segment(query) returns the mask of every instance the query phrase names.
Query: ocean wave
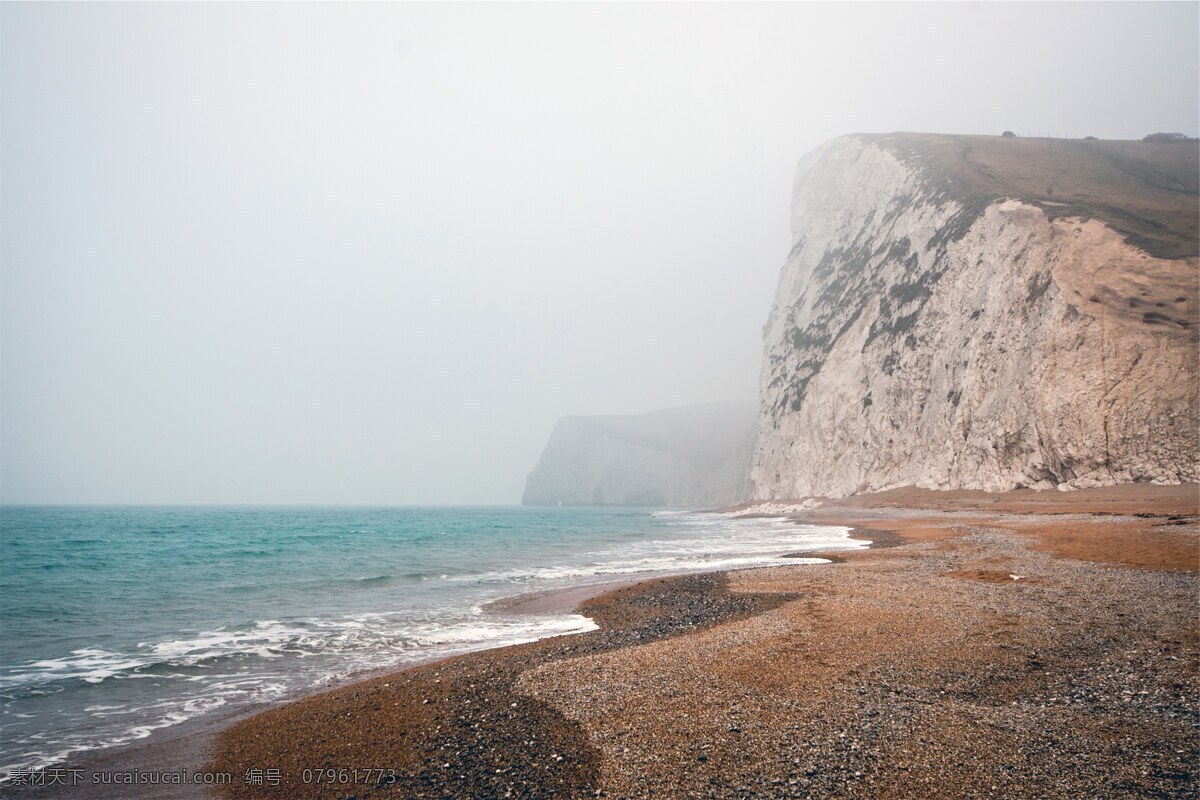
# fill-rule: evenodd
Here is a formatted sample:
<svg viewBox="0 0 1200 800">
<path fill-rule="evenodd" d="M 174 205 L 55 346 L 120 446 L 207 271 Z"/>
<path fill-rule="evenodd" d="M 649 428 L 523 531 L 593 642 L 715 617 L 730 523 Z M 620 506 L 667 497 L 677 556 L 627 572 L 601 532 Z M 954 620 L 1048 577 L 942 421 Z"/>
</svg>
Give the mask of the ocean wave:
<svg viewBox="0 0 1200 800">
<path fill-rule="evenodd" d="M 369 613 L 347 618 L 312 620 L 289 624 L 276 620 L 262 620 L 242 630 L 209 632 L 156 643 L 142 643 L 137 653 L 120 653 L 85 647 L 61 658 L 33 661 L 2 678 L 9 688 L 18 687 L 25 696 L 39 696 L 62 690 L 71 680 L 89 683 L 130 678 L 155 678 L 161 681 L 178 680 L 180 691 L 150 693 L 151 702 L 136 704 L 93 703 L 84 707 L 81 715 L 95 722 L 76 734 L 60 735 L 49 750 L 44 732 L 34 732 L 6 742 L 5 760 L 16 759 L 13 764 L 0 765 L 0 771 L 58 764 L 84 751 L 123 745 L 236 702 L 263 702 L 279 699 L 296 686 L 297 673 L 290 667 L 274 673 L 244 664 L 244 673 L 210 669 L 193 675 L 179 669 L 185 662 L 195 666 L 217 659 L 236 657 L 277 658 L 290 652 L 339 656 L 336 669 L 323 668 L 310 673 L 309 686 L 317 688 L 364 669 L 402 666 L 421 656 L 449 656 L 476 649 L 519 644 L 551 636 L 581 633 L 598 628 L 590 618 L 576 614 L 539 617 L 487 615 L 477 605 L 457 619 L 418 619 L 395 614 Z M 90 731 L 102 724 L 104 734 Z"/>
<path fill-rule="evenodd" d="M 477 607 L 456 619 L 436 616 L 418 617 L 403 613 L 367 613 L 338 618 L 316 618 L 285 623 L 278 620 L 261 620 L 246 628 L 210 631 L 158 642 L 140 642 L 134 652 L 115 652 L 93 647 L 77 649 L 62 657 L 32 661 L 12 668 L 0 677 L 0 690 L 23 689 L 30 693 L 42 690 L 48 685 L 77 681 L 93 684 L 107 680 L 146 677 L 178 678 L 204 680 L 206 676 L 189 674 L 188 668 L 210 666 L 222 660 L 251 657 L 272 659 L 330 654 L 366 653 L 375 656 L 375 660 L 441 645 L 471 643 L 485 646 L 493 642 L 528 641 L 546 636 L 590 630 L 590 619 L 577 615 L 507 618 L 485 616 Z"/>
<path fill-rule="evenodd" d="M 744 520 L 721 517 L 701 522 L 729 531 L 728 537 L 717 537 L 712 534 L 637 542 L 582 553 L 578 560 L 584 563 L 507 569 L 452 577 L 451 581 L 496 584 L 564 583 L 572 579 L 633 575 L 639 573 L 654 574 L 734 569 L 770 565 L 789 553 L 839 549 L 857 549 L 869 546 L 869 542 L 851 539 L 849 527 L 797 525 L 787 518 L 764 518 Z M 791 558 L 787 563 L 817 563 L 803 559 Z"/>
<path fill-rule="evenodd" d="M 511 631 L 466 624 L 433 610 L 431 620 L 402 613 L 375 613 L 284 621 L 268 618 L 244 627 L 225 627 L 157 641 L 142 641 L 130 652 L 85 646 L 55 658 L 41 659 L 6 668 L 0 676 L 0 692 L 74 680 L 95 684 L 111 679 L 138 677 L 207 665 L 223 659 L 253 657 L 269 659 L 374 650 L 392 654 L 454 641 L 482 642 L 510 636 Z M 507 584 L 536 584 L 559 585 L 574 580 L 619 576 L 743 568 L 771 564 L 787 553 L 865 547 L 870 543 L 849 538 L 849 528 L 794 525 L 790 520 L 737 520 L 726 518 L 706 521 L 721 526 L 728 536 L 690 530 L 691 535 L 637 542 L 584 552 L 564 564 L 505 569 L 465 575 L 441 576 L 442 582 L 484 585 Z M 387 584 L 393 577 L 381 574 L 350 579 L 357 585 L 372 587 Z M 538 635 L 535 623 L 524 622 L 530 635 Z"/>
<path fill-rule="evenodd" d="M 388 575 L 377 575 L 373 576 L 359 577 L 350 579 L 349 583 L 359 586 L 377 586 L 386 584 L 392 582 L 394 576 Z M 416 577 L 420 577 L 419 573 Z"/>
</svg>

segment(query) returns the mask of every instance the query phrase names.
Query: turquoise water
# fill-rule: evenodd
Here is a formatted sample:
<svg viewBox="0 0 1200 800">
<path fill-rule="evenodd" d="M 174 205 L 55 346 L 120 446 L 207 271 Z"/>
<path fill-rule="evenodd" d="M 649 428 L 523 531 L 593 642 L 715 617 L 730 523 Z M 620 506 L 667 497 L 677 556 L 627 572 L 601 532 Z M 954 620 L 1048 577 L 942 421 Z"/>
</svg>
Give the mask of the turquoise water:
<svg viewBox="0 0 1200 800">
<path fill-rule="evenodd" d="M 0 704 L 3 716 L 0 776 L 12 769 L 59 763 L 95 749 L 119 745 L 222 708 L 269 701 L 320 688 L 354 672 L 592 628 L 590 619 L 573 614 L 533 617 L 488 612 L 481 606 L 490 600 L 523 592 L 642 575 L 767 564 L 788 552 L 856 546 L 843 529 L 800 526 L 781 519 L 732 519 L 723 515 L 607 508 L 352 508 L 4 507 L 0 512 Z"/>
</svg>

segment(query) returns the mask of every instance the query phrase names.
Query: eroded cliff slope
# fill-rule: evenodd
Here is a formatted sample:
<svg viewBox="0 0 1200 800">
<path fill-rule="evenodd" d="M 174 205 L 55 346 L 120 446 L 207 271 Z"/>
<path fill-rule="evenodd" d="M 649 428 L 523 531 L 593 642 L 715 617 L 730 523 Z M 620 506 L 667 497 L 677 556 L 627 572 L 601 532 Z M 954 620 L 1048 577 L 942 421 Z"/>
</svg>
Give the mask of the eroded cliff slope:
<svg viewBox="0 0 1200 800">
<path fill-rule="evenodd" d="M 738 405 L 714 403 L 669 409 L 640 415 L 572 416 L 559 419 L 534 470 L 528 476 L 522 503 L 528 505 L 590 505 L 693 506 L 726 504 L 743 499 L 748 493 L 748 468 L 753 449 L 754 409 Z"/>
<path fill-rule="evenodd" d="M 792 218 L 793 243 L 767 324 L 752 482 L 757 498 L 837 496 L 904 485 L 937 488 L 1081 487 L 1139 481 L 1197 481 L 1199 269 L 1197 255 L 1199 150 L 1196 145 L 898 134 L 840 137 L 803 158 L 796 174 Z"/>
</svg>

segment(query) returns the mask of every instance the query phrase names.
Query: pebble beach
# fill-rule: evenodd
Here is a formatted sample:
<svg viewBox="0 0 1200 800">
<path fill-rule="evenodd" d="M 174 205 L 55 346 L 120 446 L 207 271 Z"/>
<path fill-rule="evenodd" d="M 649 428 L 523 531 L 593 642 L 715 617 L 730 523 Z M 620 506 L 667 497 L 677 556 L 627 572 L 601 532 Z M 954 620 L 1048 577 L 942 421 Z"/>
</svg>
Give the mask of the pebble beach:
<svg viewBox="0 0 1200 800">
<path fill-rule="evenodd" d="M 597 631 L 463 656 L 309 697 L 237 723 L 216 737 L 210 769 L 269 780 L 235 781 L 218 795 L 236 798 L 503 798 L 507 797 L 744 798 L 1196 797 L 1200 716 L 1196 604 L 1200 544 L 1196 485 L 992 495 L 905 490 L 832 503 L 796 515 L 797 521 L 850 525 L 875 544 L 869 549 L 839 553 L 836 561 L 665 578 L 623 586 L 577 605 L 600 626 Z"/>
</svg>

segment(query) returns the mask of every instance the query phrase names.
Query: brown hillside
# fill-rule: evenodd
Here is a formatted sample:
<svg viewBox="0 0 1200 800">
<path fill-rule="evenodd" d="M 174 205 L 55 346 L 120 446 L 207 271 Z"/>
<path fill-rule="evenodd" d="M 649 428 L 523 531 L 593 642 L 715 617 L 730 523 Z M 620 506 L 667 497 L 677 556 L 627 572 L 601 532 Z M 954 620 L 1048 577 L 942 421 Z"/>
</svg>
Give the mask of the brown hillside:
<svg viewBox="0 0 1200 800">
<path fill-rule="evenodd" d="M 920 162 L 943 193 L 976 206 L 1005 196 L 1039 205 L 1052 219 L 1064 217 L 1097 218 L 1125 235 L 1128 242 L 1159 258 L 1175 259 L 1200 255 L 1200 144 L 1004 137 L 907 133 L 860 136 L 889 148 L 907 162 Z"/>
</svg>

